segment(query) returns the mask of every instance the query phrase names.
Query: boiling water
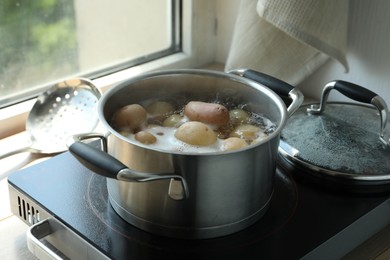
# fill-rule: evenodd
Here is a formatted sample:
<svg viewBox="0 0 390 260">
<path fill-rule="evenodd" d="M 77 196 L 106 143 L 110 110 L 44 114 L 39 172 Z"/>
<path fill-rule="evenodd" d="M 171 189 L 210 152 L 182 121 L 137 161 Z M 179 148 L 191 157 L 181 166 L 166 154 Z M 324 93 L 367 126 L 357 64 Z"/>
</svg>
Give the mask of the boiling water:
<svg viewBox="0 0 390 260">
<path fill-rule="evenodd" d="M 173 127 L 166 127 L 158 125 L 153 124 L 143 128 L 142 130 L 146 131 L 152 134 L 156 137 L 157 141 L 151 144 L 147 144 L 147 146 L 153 149 L 184 153 L 205 153 L 218 152 L 222 151 L 224 139 L 218 138 L 214 144 L 206 146 L 196 146 L 188 144 L 176 138 L 175 135 L 177 128 Z M 260 127 L 261 131 L 257 133 L 257 138 L 248 144 L 250 145 L 257 143 L 267 138 L 267 136 L 273 132 L 276 128 L 275 124 L 268 119 L 264 117 L 257 114 L 251 114 L 251 124 Z M 135 139 L 135 135 L 129 131 L 123 130 L 125 131 L 120 131 L 121 134 L 130 140 L 135 143 L 140 143 Z M 189 121 L 185 116 L 180 123 L 184 123 Z M 212 129 L 216 130 L 216 127 L 212 125 L 207 125 Z"/>
</svg>

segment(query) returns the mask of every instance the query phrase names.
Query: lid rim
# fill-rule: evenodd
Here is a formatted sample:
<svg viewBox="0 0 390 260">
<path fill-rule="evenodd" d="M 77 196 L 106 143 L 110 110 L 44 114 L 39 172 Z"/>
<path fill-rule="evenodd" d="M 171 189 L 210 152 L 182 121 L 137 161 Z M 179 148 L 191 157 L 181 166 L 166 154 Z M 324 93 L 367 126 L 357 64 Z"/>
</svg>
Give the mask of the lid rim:
<svg viewBox="0 0 390 260">
<path fill-rule="evenodd" d="M 278 151 L 280 156 L 294 166 L 294 167 L 301 168 L 309 172 L 313 175 L 316 173 L 332 178 L 338 178 L 343 180 L 354 181 L 363 181 L 367 182 L 374 181 L 390 181 L 390 174 L 369 175 L 361 174 L 356 174 L 336 171 L 317 166 L 306 162 L 296 157 L 290 155 L 289 153 L 279 146 Z"/>
</svg>

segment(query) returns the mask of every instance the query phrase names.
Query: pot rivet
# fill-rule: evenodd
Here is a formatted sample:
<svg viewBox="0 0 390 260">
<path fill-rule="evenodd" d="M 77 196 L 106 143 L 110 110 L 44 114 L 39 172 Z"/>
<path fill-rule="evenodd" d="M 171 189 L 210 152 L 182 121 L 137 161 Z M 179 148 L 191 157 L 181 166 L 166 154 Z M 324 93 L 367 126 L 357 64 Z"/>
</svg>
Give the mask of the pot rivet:
<svg viewBox="0 0 390 260">
<path fill-rule="evenodd" d="M 173 199 L 174 200 L 181 200 L 185 198 L 184 190 L 182 184 L 183 183 L 179 180 L 171 179 L 170 181 L 168 193 L 169 197 Z"/>
</svg>

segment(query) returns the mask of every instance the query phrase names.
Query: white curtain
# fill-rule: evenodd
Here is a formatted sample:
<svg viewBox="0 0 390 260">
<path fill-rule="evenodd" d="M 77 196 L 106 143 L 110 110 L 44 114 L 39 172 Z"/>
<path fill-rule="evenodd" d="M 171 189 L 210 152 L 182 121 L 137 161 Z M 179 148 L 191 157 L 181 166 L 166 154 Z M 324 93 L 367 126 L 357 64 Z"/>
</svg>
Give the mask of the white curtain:
<svg viewBox="0 0 390 260">
<path fill-rule="evenodd" d="M 293 85 L 298 84 L 317 69 L 329 58 L 337 59 L 348 72 L 348 65 L 345 55 L 347 46 L 348 28 L 348 15 L 349 5 L 348 0 L 242 0 L 240 6 L 231 46 L 225 68 L 226 71 L 241 68 L 247 68 L 254 69 L 281 79 Z"/>
</svg>

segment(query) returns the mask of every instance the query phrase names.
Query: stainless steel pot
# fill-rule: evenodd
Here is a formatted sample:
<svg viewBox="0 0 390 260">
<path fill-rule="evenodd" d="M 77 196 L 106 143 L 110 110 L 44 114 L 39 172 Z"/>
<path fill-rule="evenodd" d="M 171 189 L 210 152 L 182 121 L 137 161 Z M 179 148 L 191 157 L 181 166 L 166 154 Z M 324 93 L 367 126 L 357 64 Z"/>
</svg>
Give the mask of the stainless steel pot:
<svg viewBox="0 0 390 260">
<path fill-rule="evenodd" d="M 146 231 L 165 236 L 180 238 L 210 238 L 230 234 L 246 228 L 261 218 L 265 213 L 272 197 L 274 176 L 280 135 L 288 116 L 301 105 L 303 98 L 302 94 L 286 83 L 266 75 L 249 70 L 244 70 L 226 73 L 203 70 L 171 70 L 149 73 L 127 80 L 106 92 L 99 102 L 98 113 L 102 124 L 108 131 L 108 135 L 89 134 L 76 136 L 75 141 L 96 137 L 101 138 L 105 152 L 101 151 L 81 142 L 75 142 L 69 146 L 69 150 L 86 166 L 92 170 L 107 177 L 107 185 L 110 203 L 116 212 L 128 222 Z M 199 153 L 186 153 L 152 149 L 146 145 L 131 141 L 113 129 L 109 123 L 115 111 L 126 105 L 150 99 L 183 101 L 183 104 L 191 100 L 223 100 L 240 104 L 246 103 L 250 110 L 261 114 L 276 124 L 276 130 L 264 140 L 247 148 L 231 152 Z M 287 111 L 285 105 L 279 96 L 268 87 L 293 99 Z"/>
</svg>

